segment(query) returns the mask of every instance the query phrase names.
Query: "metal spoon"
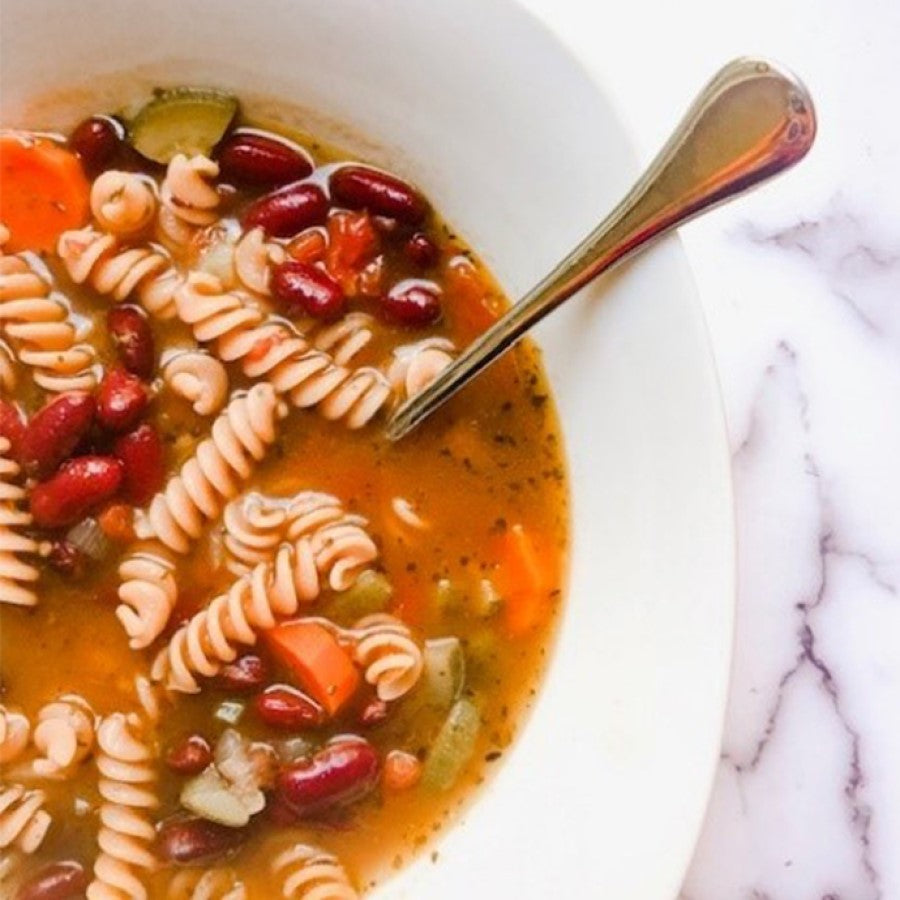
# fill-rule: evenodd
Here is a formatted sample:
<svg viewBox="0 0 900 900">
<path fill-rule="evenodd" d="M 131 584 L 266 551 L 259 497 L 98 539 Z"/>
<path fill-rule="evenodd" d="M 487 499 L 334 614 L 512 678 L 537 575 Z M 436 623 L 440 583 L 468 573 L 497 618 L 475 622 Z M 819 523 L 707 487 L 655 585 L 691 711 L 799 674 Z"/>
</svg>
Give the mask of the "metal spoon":
<svg viewBox="0 0 900 900">
<path fill-rule="evenodd" d="M 655 160 L 615 209 L 567 257 L 489 329 L 469 345 L 427 388 L 401 405 L 388 423 L 387 435 L 396 441 L 424 420 L 473 377 L 513 346 L 532 326 L 591 280 L 689 219 L 765 181 L 798 162 L 809 151 L 816 133 L 815 110 L 805 86 L 793 75 L 772 62 L 742 57 L 726 65 L 704 88 Z"/>
</svg>

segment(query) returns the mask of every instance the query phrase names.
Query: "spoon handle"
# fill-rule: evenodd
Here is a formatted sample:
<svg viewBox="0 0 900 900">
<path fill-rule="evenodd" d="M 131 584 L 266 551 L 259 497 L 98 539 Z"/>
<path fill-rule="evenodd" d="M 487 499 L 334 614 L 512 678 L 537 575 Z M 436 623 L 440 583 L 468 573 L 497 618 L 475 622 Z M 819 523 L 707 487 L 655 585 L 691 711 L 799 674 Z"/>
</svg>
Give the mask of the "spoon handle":
<svg viewBox="0 0 900 900">
<path fill-rule="evenodd" d="M 742 57 L 728 64 L 706 85 L 655 160 L 613 211 L 537 285 L 475 341 L 423 391 L 403 404 L 388 423 L 387 434 L 394 441 L 407 433 L 483 369 L 518 341 L 532 326 L 591 280 L 680 224 L 776 175 L 801 160 L 811 146 L 817 129 L 813 103 L 804 85 L 792 74 L 767 61 Z"/>
</svg>

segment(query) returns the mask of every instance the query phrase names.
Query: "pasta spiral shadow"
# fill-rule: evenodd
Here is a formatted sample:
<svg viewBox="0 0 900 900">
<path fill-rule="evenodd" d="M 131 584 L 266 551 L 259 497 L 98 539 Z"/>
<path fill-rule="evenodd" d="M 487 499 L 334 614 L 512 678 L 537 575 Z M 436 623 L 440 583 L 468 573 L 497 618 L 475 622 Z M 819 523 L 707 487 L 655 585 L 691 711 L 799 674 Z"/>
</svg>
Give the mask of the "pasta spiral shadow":
<svg viewBox="0 0 900 900">
<path fill-rule="evenodd" d="M 51 815 L 44 809 L 45 795 L 42 790 L 30 790 L 20 785 L 0 783 L 0 851 L 13 847 L 28 855 L 36 851 L 42 843 L 52 822 Z"/>
<path fill-rule="evenodd" d="M 245 886 L 238 879 L 236 874 L 232 869 L 223 867 L 203 870 L 186 870 L 177 873 L 169 884 L 167 892 L 167 900 L 246 900 L 248 895 Z"/>
<path fill-rule="evenodd" d="M 332 526 L 326 525 L 309 536 L 300 537 L 294 544 L 280 544 L 273 561 L 261 563 L 237 579 L 228 591 L 218 596 L 176 632 L 154 661 L 151 676 L 156 681 L 164 681 L 169 689 L 185 693 L 196 693 L 200 690 L 197 676 L 211 677 L 236 658 L 239 645 L 253 645 L 259 632 L 273 627 L 279 619 L 294 615 L 302 604 L 309 604 L 321 593 L 321 583 L 342 560 L 336 546 L 320 536 Z M 369 563 L 377 557 L 377 546 L 360 526 L 352 524 L 354 560 L 366 557 Z"/>
<path fill-rule="evenodd" d="M 134 294 L 152 316 L 165 320 L 176 316 L 174 293 L 182 279 L 164 250 L 153 245 L 121 248 L 115 236 L 101 232 L 90 226 L 65 232 L 60 236 L 57 246 L 57 253 L 73 281 L 78 284 L 88 284 L 101 295 L 108 296 L 119 302 Z"/>
<path fill-rule="evenodd" d="M 316 408 L 328 420 L 343 420 L 349 428 L 359 428 L 368 423 L 388 401 L 391 395 L 390 385 L 384 375 L 373 367 L 350 368 L 337 364 L 329 353 L 310 344 L 309 340 L 285 320 L 263 313 L 252 301 L 235 293 L 224 290 L 218 278 L 207 273 L 193 272 L 174 295 L 179 318 L 191 327 L 195 338 L 202 343 L 212 343 L 220 360 L 238 363 L 246 376 L 253 379 L 265 378 L 297 408 Z"/>
<path fill-rule="evenodd" d="M 29 720 L 23 713 L 10 710 L 0 703 L 0 765 L 8 764 L 20 756 L 28 745 L 31 732 L 31 726 Z"/>
<path fill-rule="evenodd" d="M 84 698 L 76 694 L 67 694 L 46 705 L 39 711 L 33 735 L 33 742 L 40 755 L 32 764 L 34 773 L 41 777 L 63 779 L 72 775 L 75 767 L 90 754 L 94 744 L 96 720 L 95 712 Z"/>
<path fill-rule="evenodd" d="M 32 520 L 30 514 L 21 509 L 20 504 L 25 500 L 25 489 L 13 482 L 20 474 L 19 466 L 8 457 L 10 445 L 7 439 L 0 437 L 0 603 L 29 607 L 36 605 L 38 599 L 32 585 L 39 579 L 39 570 L 33 565 L 20 558 L 21 554 L 36 555 L 42 550 L 38 542 L 19 533 L 19 529 L 30 527 Z"/>
<path fill-rule="evenodd" d="M 164 546 L 157 541 L 132 551 L 120 564 L 118 571 L 121 582 L 117 593 L 121 603 L 117 608 L 116 613 L 128 636 L 130 645 L 134 650 L 148 647 L 164 629 L 177 600 L 178 592 L 174 573 L 175 567 Z"/>
<path fill-rule="evenodd" d="M 326 851 L 305 844 L 297 844 L 277 856 L 272 863 L 273 872 L 282 882 L 282 896 L 288 900 L 357 900 L 358 894 L 351 883 L 348 874 L 337 858 Z"/>
<path fill-rule="evenodd" d="M 210 436 L 200 443 L 195 454 L 152 500 L 146 513 L 139 523 L 139 534 L 143 537 L 155 537 L 168 548 L 179 554 L 187 553 L 193 541 L 201 537 L 206 524 L 219 515 L 225 502 L 239 493 L 242 482 L 250 477 L 254 464 L 260 462 L 277 436 L 276 423 L 288 412 L 270 383 L 264 382 L 255 385 L 246 392 L 237 392 L 213 424 Z"/>
<path fill-rule="evenodd" d="M 364 618 L 357 622 L 353 629 L 354 641 L 354 660 L 364 671 L 365 680 L 375 687 L 379 699 L 388 702 L 396 700 L 408 693 L 417 683 L 424 669 L 423 652 L 412 637 L 409 629 L 401 620 L 386 614 L 376 614 Z"/>
<path fill-rule="evenodd" d="M 100 851 L 94 865 L 94 878 L 87 890 L 88 900 L 146 900 L 147 892 L 139 873 L 151 871 L 157 863 L 151 848 L 155 837 L 155 829 L 148 813 L 158 804 L 155 788 L 156 775 L 153 750 L 145 740 L 138 717 L 115 713 L 102 720 L 97 733 L 98 750 L 96 762 L 100 775 L 99 790 L 103 801 L 100 811 L 101 826 L 98 839 Z"/>
<path fill-rule="evenodd" d="M 5 255 L 1 249 L 8 231 L 0 225 L 0 326 L 13 345 L 19 362 L 32 369 L 35 382 L 49 392 L 93 389 L 97 383 L 97 374 L 94 368 L 97 353 L 91 345 L 77 342 L 77 330 L 65 301 L 52 292 L 50 283 L 23 256 Z"/>
</svg>

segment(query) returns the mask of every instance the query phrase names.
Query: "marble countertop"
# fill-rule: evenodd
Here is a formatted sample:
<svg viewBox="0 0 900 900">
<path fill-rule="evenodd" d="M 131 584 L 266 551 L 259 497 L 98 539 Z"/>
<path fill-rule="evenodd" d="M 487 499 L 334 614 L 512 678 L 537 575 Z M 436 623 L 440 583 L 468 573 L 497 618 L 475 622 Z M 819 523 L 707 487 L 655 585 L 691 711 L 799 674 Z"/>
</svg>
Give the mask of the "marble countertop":
<svg viewBox="0 0 900 900">
<path fill-rule="evenodd" d="M 900 83 L 900 5 L 894 0 L 760 0 L 751 5 L 705 0 L 636 0 L 614 5 L 575 0 L 528 0 L 527 4 L 573 46 L 602 80 L 634 136 L 642 162 L 650 159 L 701 84 L 727 59 L 746 54 L 770 56 L 796 71 L 808 85 L 819 111 L 819 138 L 807 161 L 777 182 L 682 229 L 682 238 L 695 273 L 721 379 L 732 451 L 739 550 L 739 586 L 734 670 L 722 751 L 707 819 L 682 890 L 682 900 L 868 900 L 900 898 L 900 574 L 900 419 L 892 405 L 900 396 L 900 127 L 895 121 Z"/>
</svg>

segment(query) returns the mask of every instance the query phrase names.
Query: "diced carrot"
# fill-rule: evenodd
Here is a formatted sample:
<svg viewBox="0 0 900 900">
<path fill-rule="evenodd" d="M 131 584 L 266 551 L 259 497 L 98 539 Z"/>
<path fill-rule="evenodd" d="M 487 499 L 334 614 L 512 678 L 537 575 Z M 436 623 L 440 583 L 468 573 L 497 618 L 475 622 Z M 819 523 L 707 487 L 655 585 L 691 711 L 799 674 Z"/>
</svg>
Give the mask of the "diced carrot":
<svg viewBox="0 0 900 900">
<path fill-rule="evenodd" d="M 508 529 L 499 539 L 499 564 L 495 576 L 495 583 L 504 601 L 504 619 L 507 632 L 512 637 L 522 636 L 534 628 L 548 615 L 551 578 L 546 563 L 542 558 L 538 544 L 524 529 L 521 525 L 517 524 Z"/>
<path fill-rule="evenodd" d="M 65 230 L 79 227 L 86 222 L 89 210 L 89 185 L 79 160 L 74 154 L 49 140 L 28 135 L 10 133 L 0 136 L 0 222 L 9 229 L 10 238 L 5 248 L 12 253 L 24 250 L 54 251 L 59 235 Z"/>
<path fill-rule="evenodd" d="M 100 528 L 109 539 L 121 543 L 127 543 L 135 540 L 134 521 L 134 508 L 128 504 L 122 503 L 114 503 L 107 506 L 98 516 L 97 520 Z"/>
<path fill-rule="evenodd" d="M 281 624 L 265 633 L 271 650 L 282 663 L 289 667 L 304 689 L 333 716 L 340 710 L 355 693 L 359 685 L 360 677 L 352 659 L 328 630 L 315 622 L 300 621 Z"/>
</svg>

